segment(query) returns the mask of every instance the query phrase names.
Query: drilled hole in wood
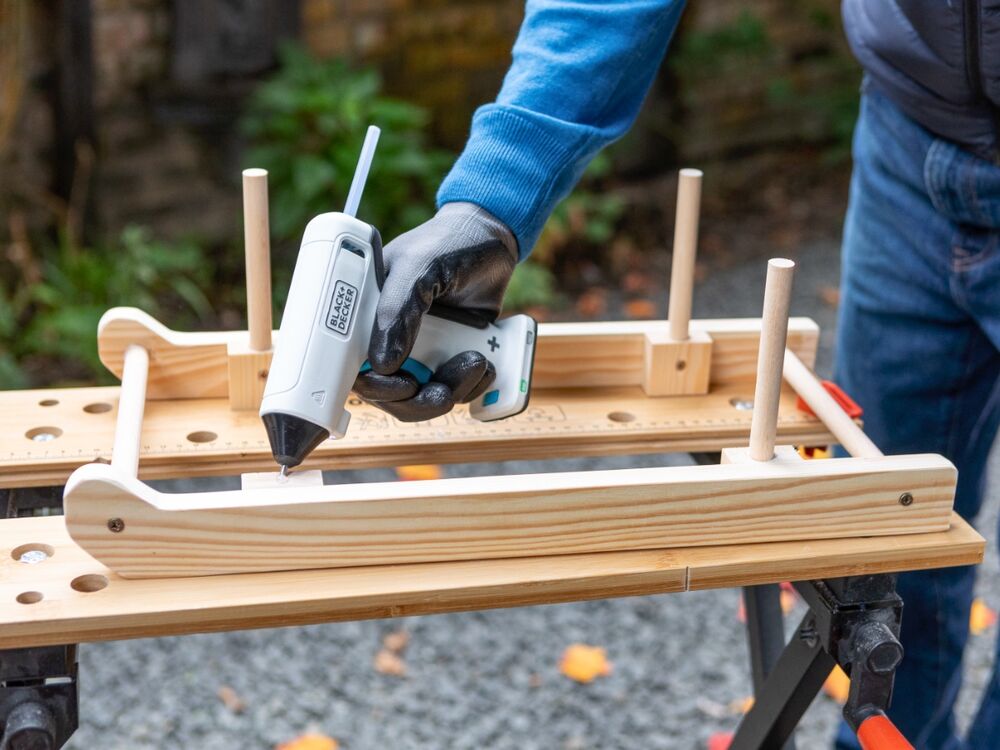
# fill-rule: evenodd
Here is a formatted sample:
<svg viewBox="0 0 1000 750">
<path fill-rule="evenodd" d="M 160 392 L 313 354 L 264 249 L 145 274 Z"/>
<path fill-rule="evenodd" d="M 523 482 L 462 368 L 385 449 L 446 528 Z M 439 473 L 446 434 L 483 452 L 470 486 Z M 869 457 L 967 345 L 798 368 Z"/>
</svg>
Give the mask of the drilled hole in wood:
<svg viewBox="0 0 1000 750">
<path fill-rule="evenodd" d="M 18 603 L 25 604 L 33 604 L 39 602 L 44 598 L 42 593 L 37 591 L 26 591 L 17 595 L 16 600 Z"/>
<path fill-rule="evenodd" d="M 258 371 L 257 376 L 260 380 L 265 380 L 268 378 L 269 372 L 267 369 L 262 369 Z"/>
<path fill-rule="evenodd" d="M 17 547 L 11 553 L 11 557 L 16 561 L 26 564 L 36 564 L 42 562 L 50 557 L 54 554 L 54 548 L 48 544 L 40 543 L 28 543 Z"/>
<path fill-rule="evenodd" d="M 31 428 L 24 435 L 29 439 L 38 442 L 44 442 L 53 440 L 59 437 L 63 433 L 60 428 L 48 426 Z"/>
<path fill-rule="evenodd" d="M 83 407 L 84 412 L 92 414 L 99 414 L 109 412 L 112 408 L 111 404 L 103 402 L 98 402 L 94 403 L 88 404 Z"/>
<path fill-rule="evenodd" d="M 107 587 L 109 582 L 106 576 L 99 574 L 86 574 L 77 577 L 72 580 L 70 585 L 73 590 L 84 593 L 90 593 L 99 591 Z"/>
<path fill-rule="evenodd" d="M 56 399 L 44 399 L 39 401 L 39 405 L 45 407 L 49 407 L 54 406 L 59 404 L 59 401 Z"/>
<path fill-rule="evenodd" d="M 215 441 L 218 437 L 217 434 L 211 431 L 196 431 L 187 435 L 187 440 L 196 443 L 207 443 Z"/>
<path fill-rule="evenodd" d="M 730 403 L 735 409 L 743 411 L 751 411 L 753 408 L 753 401 L 749 399 L 736 397 L 730 399 Z"/>
<path fill-rule="evenodd" d="M 686 361 L 684 360 L 678 360 L 676 363 L 676 369 L 679 371 L 683 371 L 686 367 Z"/>
<path fill-rule="evenodd" d="M 634 414 L 622 411 L 614 411 L 607 415 L 608 419 L 614 422 L 623 423 L 633 422 L 636 418 Z"/>
</svg>

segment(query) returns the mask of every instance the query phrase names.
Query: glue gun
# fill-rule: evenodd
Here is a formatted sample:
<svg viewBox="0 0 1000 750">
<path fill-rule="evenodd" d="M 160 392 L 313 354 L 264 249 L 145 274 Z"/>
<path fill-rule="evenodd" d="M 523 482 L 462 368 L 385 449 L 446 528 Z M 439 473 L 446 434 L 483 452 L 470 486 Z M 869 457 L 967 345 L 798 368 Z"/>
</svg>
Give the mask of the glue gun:
<svg viewBox="0 0 1000 750">
<path fill-rule="evenodd" d="M 359 371 L 368 367 L 367 352 L 384 274 L 381 238 L 376 228 L 355 217 L 379 132 L 370 126 L 344 211 L 320 214 L 310 221 L 304 232 L 259 411 L 276 461 L 285 473 L 302 462 L 323 440 L 345 436 L 351 415 L 344 406 Z M 519 414 L 528 406 L 537 324 L 529 315 L 513 315 L 481 329 L 435 316 L 433 310 L 424 316 L 413 350 L 401 368 L 424 385 L 437 367 L 455 355 L 468 350 L 480 351 L 496 368 L 496 378 L 490 389 L 470 403 L 470 416 L 480 421 L 494 421 Z"/>
</svg>

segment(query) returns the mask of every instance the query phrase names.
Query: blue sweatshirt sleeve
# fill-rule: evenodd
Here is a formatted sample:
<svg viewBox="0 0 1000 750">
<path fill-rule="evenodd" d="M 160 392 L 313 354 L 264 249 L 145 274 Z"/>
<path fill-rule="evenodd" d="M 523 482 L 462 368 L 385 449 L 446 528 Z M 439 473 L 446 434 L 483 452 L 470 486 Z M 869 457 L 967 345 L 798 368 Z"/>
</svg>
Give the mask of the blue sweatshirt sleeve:
<svg viewBox="0 0 1000 750">
<path fill-rule="evenodd" d="M 438 206 L 460 200 L 480 205 L 504 222 L 516 236 L 522 260 L 530 252 L 554 206 L 575 186 L 587 164 L 600 149 L 622 136 L 633 123 L 678 24 L 686 0 L 528 0 L 524 20 L 513 49 L 513 61 L 495 103 L 479 107 L 473 118 L 469 141 L 437 193 Z"/>
</svg>

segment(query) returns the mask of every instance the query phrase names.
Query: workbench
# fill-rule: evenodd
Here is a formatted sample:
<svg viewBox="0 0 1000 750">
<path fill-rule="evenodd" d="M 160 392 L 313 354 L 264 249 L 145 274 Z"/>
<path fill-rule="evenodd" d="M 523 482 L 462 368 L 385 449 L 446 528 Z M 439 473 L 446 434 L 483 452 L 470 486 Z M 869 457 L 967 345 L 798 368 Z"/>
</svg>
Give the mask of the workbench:
<svg viewBox="0 0 1000 750">
<path fill-rule="evenodd" d="M 868 750 L 908 747 L 886 717 L 896 668 L 903 656 L 898 636 L 902 613 L 894 572 L 980 563 L 985 541 L 952 510 L 957 473 L 947 458 L 931 455 L 885 456 L 813 373 L 819 331 L 809 318 L 788 318 L 793 262 L 770 261 L 761 320 L 690 320 L 696 229 L 695 173 L 682 172 L 669 321 L 544 325 L 539 327 L 531 402 L 525 413 L 496 424 L 478 423 L 464 406 L 428 423 L 404 424 L 357 400 L 348 404 L 354 417 L 346 439 L 322 443 L 303 467 L 315 486 L 279 485 L 257 409 L 271 358 L 270 283 L 250 284 L 250 331 L 186 333 L 173 331 L 136 309 L 109 310 L 98 328 L 99 355 L 122 386 L 0 392 L 0 481 L 8 518 L 0 522 L 0 722 L 3 733 L 47 750 L 61 747 L 77 726 L 76 643 L 460 611 L 742 586 L 746 602 L 755 702 L 735 735 L 731 750 L 790 749 L 795 725 L 834 666 L 840 665 L 852 680 L 844 715 Z M 513 476 L 330 487 L 312 470 L 669 452 L 691 453 L 699 466 Z M 152 489 L 144 479 L 244 475 L 241 491 L 169 495 Z M 786 645 L 776 583 L 792 580 L 810 609 Z M 247 220 L 248 265 L 261 280 L 268 265 L 265 221 Z M 822 446 L 839 442 L 852 458 L 806 460 L 794 446 Z M 266 207 L 266 174 L 245 174 L 256 207 Z"/>
</svg>

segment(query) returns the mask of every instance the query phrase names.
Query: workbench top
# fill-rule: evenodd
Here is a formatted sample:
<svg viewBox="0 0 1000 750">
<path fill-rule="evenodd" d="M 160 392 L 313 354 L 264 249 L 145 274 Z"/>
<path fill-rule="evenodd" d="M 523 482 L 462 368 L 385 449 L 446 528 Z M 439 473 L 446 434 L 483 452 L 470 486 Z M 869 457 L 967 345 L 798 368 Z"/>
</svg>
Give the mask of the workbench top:
<svg viewBox="0 0 1000 750">
<path fill-rule="evenodd" d="M 433 563 L 166 579 L 126 580 L 114 574 L 71 542 L 61 517 L 14 518 L 0 522 L 0 649 L 414 615 L 664 593 L 981 563 L 985 540 L 955 513 L 948 532 L 801 542 L 769 543 L 480 561 Z M 27 559 L 44 558 L 32 565 L 18 560 L 26 549 L 35 551 Z"/>
</svg>

